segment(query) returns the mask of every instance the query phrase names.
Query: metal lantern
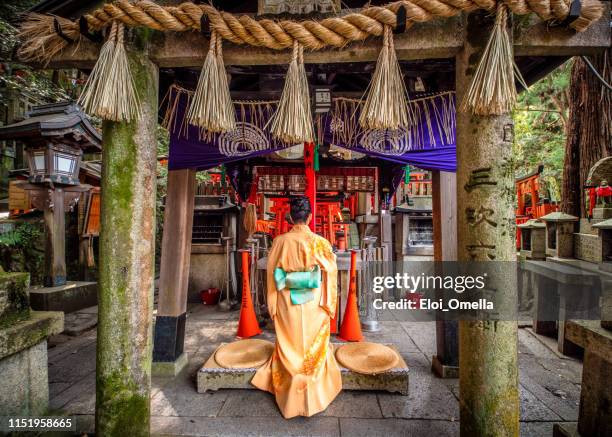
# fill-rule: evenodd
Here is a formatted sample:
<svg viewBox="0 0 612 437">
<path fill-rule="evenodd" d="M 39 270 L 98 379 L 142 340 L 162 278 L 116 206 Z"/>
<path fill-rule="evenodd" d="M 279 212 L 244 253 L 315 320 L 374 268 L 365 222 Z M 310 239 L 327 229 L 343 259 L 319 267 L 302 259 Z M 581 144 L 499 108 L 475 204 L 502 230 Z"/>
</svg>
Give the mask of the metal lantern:
<svg viewBox="0 0 612 437">
<path fill-rule="evenodd" d="M 29 182 L 34 183 L 45 183 L 49 182 L 54 184 L 69 185 L 79 185 L 79 170 L 83 152 L 80 148 L 74 148 L 66 145 L 49 143 L 46 147 L 27 149 L 26 151 L 28 159 L 30 173 Z"/>
</svg>

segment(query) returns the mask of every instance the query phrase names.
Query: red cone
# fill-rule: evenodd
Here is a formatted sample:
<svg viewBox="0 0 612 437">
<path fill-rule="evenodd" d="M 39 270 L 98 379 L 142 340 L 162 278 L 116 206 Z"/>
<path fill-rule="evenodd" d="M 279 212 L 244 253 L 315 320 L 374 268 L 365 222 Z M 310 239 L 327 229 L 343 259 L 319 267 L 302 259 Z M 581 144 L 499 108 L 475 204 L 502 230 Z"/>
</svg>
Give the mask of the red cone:
<svg viewBox="0 0 612 437">
<path fill-rule="evenodd" d="M 346 341 L 360 341 L 364 339 L 361 331 L 361 327 L 358 310 L 356 291 L 357 293 L 356 274 L 356 264 L 357 250 L 351 250 L 350 276 L 349 291 L 345 311 L 340 330 L 339 338 Z"/>
<path fill-rule="evenodd" d="M 237 336 L 241 338 L 248 338 L 260 334 L 262 332 L 259 326 L 251 297 L 251 292 L 249 278 L 249 250 L 239 250 L 242 254 L 242 296 L 241 309 L 238 327 Z"/>
</svg>

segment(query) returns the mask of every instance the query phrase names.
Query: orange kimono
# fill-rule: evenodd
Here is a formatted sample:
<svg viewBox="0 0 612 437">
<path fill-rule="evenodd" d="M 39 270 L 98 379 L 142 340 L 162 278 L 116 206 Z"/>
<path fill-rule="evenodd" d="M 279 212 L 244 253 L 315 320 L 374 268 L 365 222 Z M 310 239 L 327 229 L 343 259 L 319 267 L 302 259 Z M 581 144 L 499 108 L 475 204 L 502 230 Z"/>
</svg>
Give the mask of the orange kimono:
<svg viewBox="0 0 612 437">
<path fill-rule="evenodd" d="M 275 323 L 276 339 L 275 349 L 269 361 L 257 371 L 251 382 L 256 388 L 274 393 L 278 405 L 284 417 L 311 416 L 324 410 L 340 392 L 342 387 L 340 370 L 329 344 L 330 332 L 330 317 L 335 315 L 337 298 L 337 271 L 336 258 L 328 241 L 312 232 L 307 225 L 294 225 L 292 230 L 277 237 L 274 241 L 268 257 L 267 270 L 267 301 L 270 314 Z M 292 303 L 288 289 L 277 290 L 273 272 L 278 266 L 287 272 L 303 271 L 308 270 L 316 265 L 320 267 L 322 274 L 321 288 L 313 289 L 314 300 L 298 305 Z"/>
</svg>

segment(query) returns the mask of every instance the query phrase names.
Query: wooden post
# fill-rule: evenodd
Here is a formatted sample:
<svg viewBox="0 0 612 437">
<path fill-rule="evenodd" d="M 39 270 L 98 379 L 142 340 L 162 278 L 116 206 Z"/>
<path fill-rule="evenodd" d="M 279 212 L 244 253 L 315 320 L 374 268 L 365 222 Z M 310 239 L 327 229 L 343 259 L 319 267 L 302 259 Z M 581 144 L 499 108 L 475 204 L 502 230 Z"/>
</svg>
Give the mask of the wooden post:
<svg viewBox="0 0 612 437">
<path fill-rule="evenodd" d="M 103 122 L 103 169 L 102 173 L 100 253 L 97 342 L 96 387 L 96 436 L 146 436 L 150 434 L 150 380 L 152 349 L 151 335 L 153 302 L 156 184 L 156 132 L 158 108 L 158 69 L 147 57 L 148 41 L 152 32 L 146 29 L 134 29 L 128 45 L 128 57 L 141 107 L 139 119 L 131 122 Z"/>
<path fill-rule="evenodd" d="M 457 233 L 458 243 L 457 252 L 459 261 L 487 261 L 506 262 L 508 269 L 516 259 L 514 215 L 514 171 L 512 157 L 513 126 L 510 114 L 495 116 L 479 116 L 457 111 L 457 190 L 458 218 Z M 460 420 L 461 436 L 519 436 L 519 407 L 517 353 L 517 321 L 464 321 L 459 322 Z M 463 48 L 456 57 L 456 75 L 457 107 L 459 107 L 493 27 L 494 17 L 488 13 L 469 13 L 466 19 L 466 40 Z M 487 288 L 496 289 L 496 311 L 502 305 L 516 305 L 516 274 L 497 274 L 487 278 Z"/>
<path fill-rule="evenodd" d="M 314 161 L 315 145 L 312 143 L 304 143 L 304 154 L 305 176 L 306 182 L 305 195 L 309 198 L 311 206 L 312 216 L 310 224 L 310 229 L 314 232 L 316 229 L 316 173 L 314 169 Z"/>
<path fill-rule="evenodd" d="M 457 260 L 457 230 L 456 173 L 433 171 L 432 176 L 432 189 L 434 244 L 434 262 L 451 262 Z M 432 359 L 432 371 L 442 378 L 458 378 L 459 357 L 458 348 L 458 322 L 454 320 L 444 320 L 444 312 L 436 312 L 436 341 L 437 349 L 436 354 Z"/>
<path fill-rule="evenodd" d="M 57 187 L 54 189 L 48 189 L 46 195 L 46 200 L 44 210 L 45 236 L 45 277 L 44 282 L 46 287 L 53 287 L 66 285 L 65 237 L 65 219 L 64 192 L 62 188 Z"/>
<path fill-rule="evenodd" d="M 159 286 L 159 298 L 155 328 L 153 359 L 154 363 L 153 370 L 154 374 L 169 374 L 176 375 L 187 362 L 186 357 L 183 353 L 188 285 L 190 262 L 195 190 L 195 171 L 190 169 L 170 170 L 168 174 L 167 192 L 165 205 Z"/>
</svg>

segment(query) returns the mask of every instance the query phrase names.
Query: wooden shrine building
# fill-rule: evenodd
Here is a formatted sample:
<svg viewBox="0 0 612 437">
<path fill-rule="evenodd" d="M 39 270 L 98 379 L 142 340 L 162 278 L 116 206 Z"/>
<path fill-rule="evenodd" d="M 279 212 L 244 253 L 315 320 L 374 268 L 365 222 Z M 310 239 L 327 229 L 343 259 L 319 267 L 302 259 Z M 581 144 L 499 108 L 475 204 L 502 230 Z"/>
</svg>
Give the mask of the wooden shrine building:
<svg viewBox="0 0 612 437">
<path fill-rule="evenodd" d="M 512 164 L 513 122 L 508 109 L 483 115 L 461 108 L 490 36 L 496 26 L 493 11 L 509 9 L 512 16 L 507 33 L 516 64 L 527 84 L 537 81 L 572 56 L 599 52 L 610 47 L 609 2 L 582 1 L 582 12 L 576 12 L 573 1 L 520 2 L 487 0 L 371 2 L 366 9 L 360 1 L 329 2 L 329 8 L 304 15 L 275 15 L 267 1 L 213 2 L 209 5 L 168 1 L 163 8 L 150 1 L 118 1 L 95 11 L 99 2 L 46 1 L 37 6 L 36 12 L 61 14 L 55 27 L 59 49 L 45 54 L 50 59 L 37 59 L 34 43 L 19 53 L 33 63 L 48 61 L 47 68 L 93 69 L 100 55 L 101 29 L 129 29 L 115 44 L 125 44 L 139 108 L 137 117 L 117 117 L 103 122 L 103 156 L 97 380 L 96 431 L 101 435 L 146 435 L 149 431 L 149 398 L 153 347 L 159 361 L 178 368 L 182 354 L 193 227 L 196 170 L 204 166 L 174 168 L 171 144 L 156 328 L 153 333 L 154 246 L 155 242 L 156 128 L 168 109 L 159 110 L 162 100 L 174 89 L 197 89 L 199 73 L 208 54 L 211 31 L 223 41 L 222 61 L 225 66 L 232 101 L 276 101 L 282 97 L 282 85 L 288 62 L 302 57 L 310 87 L 330 89 L 333 97 L 359 100 L 366 92 L 381 49 L 381 37 L 393 27 L 392 39 L 404 83 L 411 100 L 444 93 L 455 94 L 456 107 L 453 168 L 433 170 L 434 259 L 448 261 L 514 261 L 516 257 L 514 210 L 514 174 Z M 516 321 L 482 322 L 439 322 L 436 366 L 440 375 L 460 374 L 461 436 L 519 435 L 519 400 Z M 497 284 L 511 298 L 516 286 L 510 281 Z M 246 166 L 262 164 L 236 156 Z M 315 186 L 306 186 L 306 194 L 316 191 Z M 303 45 L 303 54 L 294 48 Z"/>
</svg>

